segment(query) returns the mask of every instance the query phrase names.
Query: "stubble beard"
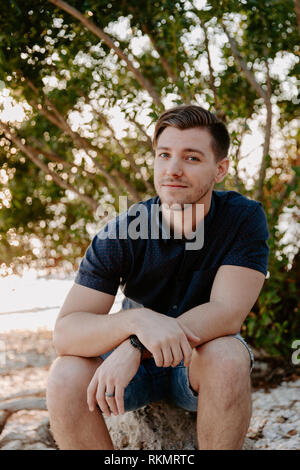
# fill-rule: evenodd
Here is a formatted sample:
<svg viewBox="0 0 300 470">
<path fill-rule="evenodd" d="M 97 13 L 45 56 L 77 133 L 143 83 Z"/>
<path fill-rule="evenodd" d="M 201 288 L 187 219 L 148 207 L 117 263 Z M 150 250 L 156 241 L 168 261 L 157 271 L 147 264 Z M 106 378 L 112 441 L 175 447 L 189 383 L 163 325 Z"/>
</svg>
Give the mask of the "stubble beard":
<svg viewBox="0 0 300 470">
<path fill-rule="evenodd" d="M 162 197 L 161 192 L 156 187 L 157 194 L 159 195 L 160 199 L 163 204 L 167 204 L 168 207 L 173 210 L 184 210 L 186 204 L 187 205 L 193 205 L 199 203 L 201 203 L 203 199 L 213 186 L 214 181 L 213 177 L 209 183 L 208 183 L 196 193 L 191 195 L 186 195 L 183 200 L 178 201 L 178 198 L 176 201 L 175 197 L 171 198 L 168 202 L 167 198 Z"/>
</svg>

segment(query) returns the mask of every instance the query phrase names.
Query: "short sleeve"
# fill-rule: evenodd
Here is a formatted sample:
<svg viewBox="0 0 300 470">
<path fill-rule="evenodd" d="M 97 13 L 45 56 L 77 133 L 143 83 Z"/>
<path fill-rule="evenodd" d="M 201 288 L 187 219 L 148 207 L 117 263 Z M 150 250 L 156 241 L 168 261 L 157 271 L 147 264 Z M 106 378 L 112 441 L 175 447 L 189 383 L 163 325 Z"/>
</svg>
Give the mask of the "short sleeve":
<svg viewBox="0 0 300 470">
<path fill-rule="evenodd" d="M 261 202 L 256 207 L 241 225 L 229 250 L 222 261 L 221 265 L 233 265 L 247 267 L 261 272 L 265 275 L 267 275 L 268 267 L 268 261 L 269 249 L 267 241 L 269 234 L 266 217 Z"/>
<path fill-rule="evenodd" d="M 75 283 L 116 296 L 116 294 L 121 281 L 128 269 L 128 255 L 127 251 L 126 240 L 120 240 L 116 237 L 108 237 L 105 228 L 94 236 L 81 262 L 75 278 Z"/>
</svg>

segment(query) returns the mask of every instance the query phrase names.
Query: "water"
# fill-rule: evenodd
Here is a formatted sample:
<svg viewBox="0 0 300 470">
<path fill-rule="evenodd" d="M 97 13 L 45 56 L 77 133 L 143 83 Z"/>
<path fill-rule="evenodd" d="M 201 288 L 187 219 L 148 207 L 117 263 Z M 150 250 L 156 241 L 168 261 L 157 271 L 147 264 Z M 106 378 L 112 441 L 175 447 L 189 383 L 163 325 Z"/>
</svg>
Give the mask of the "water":
<svg viewBox="0 0 300 470">
<path fill-rule="evenodd" d="M 32 272 L 22 277 L 14 275 L 8 276 L 0 279 L 0 333 L 6 333 L 13 330 L 27 330 L 36 331 L 40 328 L 53 330 L 56 319 L 67 294 L 73 284 L 75 274 L 65 279 L 51 277 L 38 278 L 35 272 Z M 111 310 L 110 314 L 120 310 L 123 294 L 119 291 Z"/>
</svg>

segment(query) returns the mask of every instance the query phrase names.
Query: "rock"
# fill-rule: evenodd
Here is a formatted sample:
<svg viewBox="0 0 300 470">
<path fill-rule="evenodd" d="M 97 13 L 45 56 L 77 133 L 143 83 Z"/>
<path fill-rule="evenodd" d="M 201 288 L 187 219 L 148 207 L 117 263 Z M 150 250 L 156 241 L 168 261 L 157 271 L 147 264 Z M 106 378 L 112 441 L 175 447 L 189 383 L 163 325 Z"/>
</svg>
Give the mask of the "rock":
<svg viewBox="0 0 300 470">
<path fill-rule="evenodd" d="M 5 445 L 4 443 L 2 447 L 1 445 L 1 450 L 23 450 L 22 440 L 21 442 L 21 440 L 9 440 L 11 441 L 7 441 Z"/>
<path fill-rule="evenodd" d="M 242 450 L 254 450 L 256 447 L 253 441 L 247 437 L 246 437 L 243 445 Z"/>
<path fill-rule="evenodd" d="M 11 413 L 10 411 L 6 410 L 0 410 L 0 435 L 5 425 L 7 420 Z"/>
<path fill-rule="evenodd" d="M 7 420 L 4 430 L 1 435 L 0 444 L 0 450 L 16 450 L 23 449 L 27 450 L 32 449 L 40 450 L 45 449 L 53 449 L 57 448 L 49 428 L 49 419 L 47 411 L 22 410 L 15 413 Z"/>
<path fill-rule="evenodd" d="M 46 410 L 46 403 L 45 398 L 27 397 L 29 398 L 23 398 L 14 400 L 6 401 L 0 404 L 0 410 L 14 412 L 22 410 Z"/>
<path fill-rule="evenodd" d="M 161 402 L 157 402 L 137 410 L 122 415 L 105 418 L 112 440 L 116 449 L 144 450 L 193 449 L 197 448 L 197 442 L 195 439 L 196 414 L 187 412 L 172 406 Z"/>
<path fill-rule="evenodd" d="M 27 332 L 17 331 L 1 336 L 7 346 L 8 360 L 5 371 L 0 368 L 1 378 L 0 401 L 0 448 L 5 450 L 14 449 L 53 449 L 57 448 L 49 429 L 49 415 L 46 409 L 45 392 L 49 367 L 55 354 L 53 348 L 51 331 Z M 189 449 L 193 450 L 197 448 L 196 429 L 196 415 L 163 403 L 157 403 L 122 416 L 106 418 L 116 449 L 163 449 Z M 253 414 L 243 449 L 268 449 L 277 450 L 300 449 L 300 402 L 299 397 L 300 377 L 297 369 L 289 380 L 273 387 L 258 386 L 252 393 L 253 407 Z M 256 368 L 253 372 L 259 375 L 271 374 L 273 363 L 257 353 Z M 38 360 L 38 354 L 46 356 L 49 365 L 40 365 L 45 362 Z M 37 354 L 32 355 L 33 343 Z M 267 370 L 265 363 L 269 366 Z"/>
<path fill-rule="evenodd" d="M 36 433 L 39 437 L 40 441 L 47 445 L 48 447 L 56 449 L 57 447 L 56 443 L 52 435 L 50 428 L 49 418 L 47 416 L 35 430 Z"/>
<path fill-rule="evenodd" d="M 196 423 L 196 413 L 189 412 L 163 402 L 157 402 L 135 411 L 129 412 L 122 416 L 113 416 L 105 419 L 116 450 L 124 449 L 129 450 L 197 450 Z M 49 417 L 42 411 L 25 411 L 16 413 L 8 421 L 5 432 L 0 441 L 0 450 L 55 450 L 57 447 L 50 430 L 49 423 Z M 242 449 L 254 449 L 254 443 L 250 439 L 246 439 Z"/>
<path fill-rule="evenodd" d="M 253 393 L 253 413 L 248 433 L 255 441 L 256 449 L 268 449 L 277 450 L 300 449 L 300 404 L 299 397 L 300 379 L 297 380 L 288 382 L 284 382 L 267 393 L 260 391 Z"/>
<path fill-rule="evenodd" d="M 105 418 L 115 449 L 140 450 L 197 450 L 196 419 L 196 413 L 186 411 L 170 404 L 163 402 L 157 402 L 137 410 L 122 415 Z M 244 444 L 243 449 L 252 449 L 256 446 L 250 439 L 246 439 Z"/>
<path fill-rule="evenodd" d="M 23 449 L 26 450 L 56 450 L 51 448 L 50 448 L 41 442 L 37 442 L 35 443 L 29 444 L 24 446 Z"/>
</svg>

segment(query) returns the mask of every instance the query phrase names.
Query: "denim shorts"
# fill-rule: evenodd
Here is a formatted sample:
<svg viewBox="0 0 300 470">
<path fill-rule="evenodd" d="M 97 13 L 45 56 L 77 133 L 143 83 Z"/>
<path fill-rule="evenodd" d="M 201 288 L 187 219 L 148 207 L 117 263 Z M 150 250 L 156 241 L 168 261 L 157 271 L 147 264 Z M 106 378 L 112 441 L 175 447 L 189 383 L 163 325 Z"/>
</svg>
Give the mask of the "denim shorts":
<svg viewBox="0 0 300 470">
<path fill-rule="evenodd" d="M 143 360 L 136 374 L 126 387 L 124 393 L 124 402 L 125 412 L 132 411 L 145 406 L 153 402 L 163 400 L 176 405 L 188 411 L 196 412 L 197 408 L 198 398 L 197 393 L 193 391 L 190 385 L 188 375 L 188 369 L 183 365 L 183 360 L 175 367 L 157 367 L 153 357 Z M 240 334 L 230 335 L 241 341 L 245 346 L 250 356 L 250 375 L 254 364 L 254 358 L 251 350 Z M 99 356 L 105 360 L 112 352 L 113 350 Z"/>
</svg>

